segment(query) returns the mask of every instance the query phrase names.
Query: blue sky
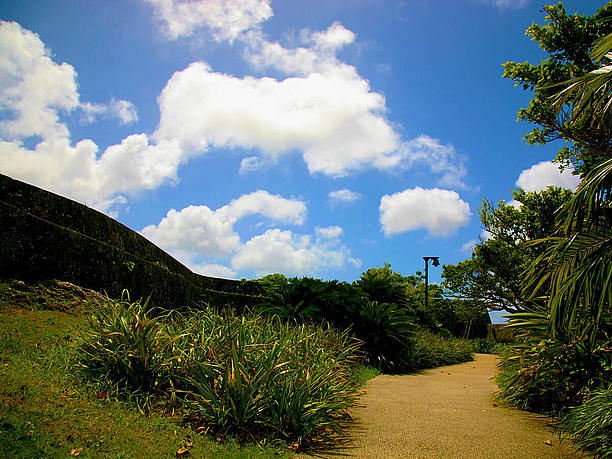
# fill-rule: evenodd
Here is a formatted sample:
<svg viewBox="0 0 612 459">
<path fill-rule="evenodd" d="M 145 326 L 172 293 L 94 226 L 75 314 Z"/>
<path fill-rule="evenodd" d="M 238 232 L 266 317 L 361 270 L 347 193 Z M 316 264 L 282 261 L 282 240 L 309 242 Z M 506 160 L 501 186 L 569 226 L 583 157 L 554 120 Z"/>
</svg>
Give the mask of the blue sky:
<svg viewBox="0 0 612 459">
<path fill-rule="evenodd" d="M 465 260 L 482 232 L 477 211 L 483 197 L 493 202 L 511 198 L 510 189 L 539 190 L 551 184 L 574 187 L 577 179 L 549 163 L 559 145 L 527 146 L 522 139 L 530 126 L 516 122 L 516 113 L 531 96 L 501 77 L 504 61 L 537 62 L 546 56 L 523 32 L 534 22 L 543 24 L 542 2 L 531 0 L 312 0 L 306 1 L 230 0 L 23 1 L 0 2 L 0 172 L 96 207 L 141 233 L 199 273 L 230 278 L 252 278 L 271 272 L 353 281 L 367 268 L 390 262 L 393 269 L 407 275 L 423 269 L 423 256 L 438 256 L 443 264 Z M 604 1 L 564 1 L 567 11 L 592 14 Z M 430 269 L 431 281 L 438 281 L 442 268 Z"/>
</svg>

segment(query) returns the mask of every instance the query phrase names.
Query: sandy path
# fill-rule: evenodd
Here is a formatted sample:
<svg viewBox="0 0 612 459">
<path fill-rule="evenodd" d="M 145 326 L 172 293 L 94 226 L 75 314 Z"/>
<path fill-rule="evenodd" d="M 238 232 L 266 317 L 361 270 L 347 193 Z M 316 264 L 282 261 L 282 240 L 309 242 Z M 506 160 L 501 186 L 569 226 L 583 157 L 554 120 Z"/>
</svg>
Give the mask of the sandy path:
<svg viewBox="0 0 612 459">
<path fill-rule="evenodd" d="M 356 423 L 352 431 L 353 441 L 351 447 L 334 453 L 359 458 L 508 458 L 514 459 L 561 458 L 581 457 L 573 454 L 574 449 L 568 441 L 561 443 L 546 426 L 546 418 L 541 416 L 506 408 L 495 406 L 491 400 L 491 395 L 497 388 L 492 379 L 496 371 L 497 357 L 478 353 L 476 361 L 424 371 L 418 374 L 397 376 L 383 375 L 368 382 L 366 395 L 361 399 L 362 406 L 355 411 Z M 552 440 L 553 446 L 545 444 L 546 440 Z"/>
</svg>

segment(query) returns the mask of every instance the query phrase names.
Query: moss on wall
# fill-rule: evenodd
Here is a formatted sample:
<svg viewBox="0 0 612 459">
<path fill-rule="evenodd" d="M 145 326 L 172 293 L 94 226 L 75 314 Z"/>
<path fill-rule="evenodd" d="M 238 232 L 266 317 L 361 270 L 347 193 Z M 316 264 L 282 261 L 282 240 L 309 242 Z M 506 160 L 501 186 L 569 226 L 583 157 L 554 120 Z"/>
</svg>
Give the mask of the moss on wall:
<svg viewBox="0 0 612 459">
<path fill-rule="evenodd" d="M 0 174 L 0 277 L 30 280 L 60 279 L 100 291 L 104 290 L 111 296 L 118 297 L 126 287 L 133 298 L 151 296 L 151 304 L 182 306 L 204 304 L 233 307 L 239 309 L 260 301 L 263 292 L 259 283 L 251 281 L 238 281 L 202 276 L 194 273 L 144 237 L 105 215 L 84 205 Z"/>
</svg>

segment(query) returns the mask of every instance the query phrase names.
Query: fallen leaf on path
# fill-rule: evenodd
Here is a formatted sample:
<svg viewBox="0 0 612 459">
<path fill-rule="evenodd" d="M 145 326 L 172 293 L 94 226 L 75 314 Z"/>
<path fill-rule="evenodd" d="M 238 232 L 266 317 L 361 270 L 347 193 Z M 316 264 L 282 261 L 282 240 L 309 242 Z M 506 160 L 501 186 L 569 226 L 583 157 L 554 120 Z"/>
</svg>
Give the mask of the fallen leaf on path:
<svg viewBox="0 0 612 459">
<path fill-rule="evenodd" d="M 544 443 L 549 446 L 552 446 L 553 444 L 551 440 L 546 440 Z"/>
</svg>

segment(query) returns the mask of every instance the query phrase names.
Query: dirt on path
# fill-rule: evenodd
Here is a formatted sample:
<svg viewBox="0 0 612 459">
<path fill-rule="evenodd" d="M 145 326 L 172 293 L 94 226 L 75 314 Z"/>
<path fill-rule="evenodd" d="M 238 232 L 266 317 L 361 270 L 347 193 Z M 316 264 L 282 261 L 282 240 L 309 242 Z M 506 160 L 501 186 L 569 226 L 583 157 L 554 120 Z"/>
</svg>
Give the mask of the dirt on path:
<svg viewBox="0 0 612 459">
<path fill-rule="evenodd" d="M 351 433 L 352 439 L 350 446 L 332 454 L 360 458 L 484 458 L 489 459 L 504 458 L 515 459 L 564 458 L 583 457 L 574 453 L 575 449 L 569 441 L 560 442 L 547 425 L 547 417 L 497 406 L 490 397 L 497 389 L 492 377 L 496 374 L 497 356 L 477 354 L 475 361 L 457 365 L 442 367 L 413 374 L 400 376 L 382 375 L 368 382 L 365 395 L 355 413 L 356 423 Z"/>
</svg>

